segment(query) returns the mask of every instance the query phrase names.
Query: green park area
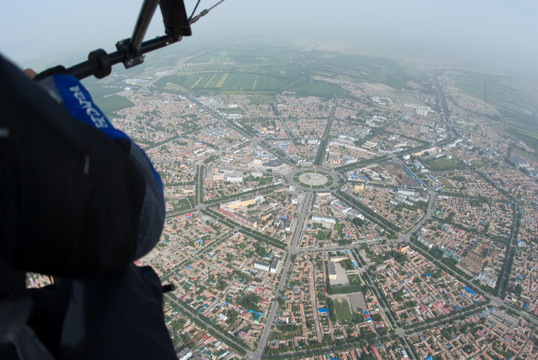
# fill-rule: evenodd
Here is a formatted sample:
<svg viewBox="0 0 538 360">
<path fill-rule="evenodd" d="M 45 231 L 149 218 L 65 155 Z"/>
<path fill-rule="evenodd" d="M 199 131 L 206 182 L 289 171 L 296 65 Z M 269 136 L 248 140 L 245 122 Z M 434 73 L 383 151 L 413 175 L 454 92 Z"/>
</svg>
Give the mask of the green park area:
<svg viewBox="0 0 538 360">
<path fill-rule="evenodd" d="M 453 184 L 447 178 L 440 176 L 438 176 L 437 179 L 443 184 L 445 188 L 449 189 L 454 188 Z"/>
<path fill-rule="evenodd" d="M 94 100 L 99 107 L 106 115 L 110 117 L 112 112 L 126 108 L 134 106 L 134 104 L 128 99 L 124 97 L 119 95 L 114 94 Z"/>
<path fill-rule="evenodd" d="M 438 159 L 426 161 L 432 171 L 448 171 L 456 169 L 460 169 L 463 168 L 463 164 L 457 164 L 454 160 L 445 158 L 440 158 L 442 159 Z"/>
<path fill-rule="evenodd" d="M 334 301 L 334 308 L 337 320 L 342 323 L 348 322 L 351 321 L 352 317 L 348 302 L 344 299 L 338 299 Z"/>
</svg>

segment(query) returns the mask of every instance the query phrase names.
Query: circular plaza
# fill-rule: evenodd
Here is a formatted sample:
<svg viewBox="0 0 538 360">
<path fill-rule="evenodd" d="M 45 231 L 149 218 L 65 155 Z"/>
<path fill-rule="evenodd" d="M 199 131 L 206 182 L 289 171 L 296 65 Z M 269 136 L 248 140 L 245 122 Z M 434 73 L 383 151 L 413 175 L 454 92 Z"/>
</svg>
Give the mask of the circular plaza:
<svg viewBox="0 0 538 360">
<path fill-rule="evenodd" d="M 333 185 L 334 181 L 333 177 L 329 174 L 325 172 L 318 170 L 302 170 L 304 171 L 299 171 L 293 175 L 293 182 L 297 185 L 305 188 L 314 189 L 320 189 L 327 188 Z"/>
</svg>

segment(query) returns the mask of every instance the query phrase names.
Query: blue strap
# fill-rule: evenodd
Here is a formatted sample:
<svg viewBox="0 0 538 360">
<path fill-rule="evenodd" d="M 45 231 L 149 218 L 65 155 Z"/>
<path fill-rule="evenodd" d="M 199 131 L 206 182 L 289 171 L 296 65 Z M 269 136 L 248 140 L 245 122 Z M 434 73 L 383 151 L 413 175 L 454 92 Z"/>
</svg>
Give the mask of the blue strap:
<svg viewBox="0 0 538 360">
<path fill-rule="evenodd" d="M 55 75 L 53 77 L 57 90 L 61 97 L 65 107 L 67 108 L 71 115 L 92 126 L 98 129 L 112 139 L 122 138 L 133 142 L 125 133 L 113 127 L 112 125 L 104 114 L 93 101 L 89 93 L 76 77 L 69 75 Z M 148 163 L 162 194 L 163 188 L 162 179 L 147 156 L 144 151 L 141 151 Z"/>
<path fill-rule="evenodd" d="M 57 89 L 62 98 L 64 105 L 73 116 L 94 127 L 106 134 L 109 138 L 114 139 L 121 138 L 130 139 L 125 133 L 117 129 L 115 129 L 103 113 L 92 100 L 91 96 L 78 79 L 70 75 L 55 75 L 53 78 Z"/>
</svg>

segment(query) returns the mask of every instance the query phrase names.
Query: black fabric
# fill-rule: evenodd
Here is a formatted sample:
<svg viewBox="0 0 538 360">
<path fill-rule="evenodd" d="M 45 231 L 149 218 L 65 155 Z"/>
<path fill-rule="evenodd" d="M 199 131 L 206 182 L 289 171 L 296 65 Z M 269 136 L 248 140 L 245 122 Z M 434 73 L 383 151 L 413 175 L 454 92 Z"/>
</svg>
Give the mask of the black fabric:
<svg viewBox="0 0 538 360">
<path fill-rule="evenodd" d="M 164 202 L 148 163 L 140 150 L 130 142 L 112 140 L 98 130 L 71 116 L 65 108 L 19 70 L 0 56 L 0 353 L 0 357 L 40 360 L 61 359 L 177 359 L 164 322 L 161 283 L 150 267 L 138 268 L 131 263 L 139 254 L 147 252 L 158 239 L 164 216 Z M 24 277 L 27 270 L 62 277 L 56 285 L 38 289 L 25 290 Z M 12 309 L 26 310 L 15 313 Z"/>
<path fill-rule="evenodd" d="M 4 344 L 0 343 L 0 359 L 5 360 L 20 360 L 20 358 L 17 353 L 17 351 L 14 344 L 10 343 L 8 343 Z"/>
<path fill-rule="evenodd" d="M 0 255 L 0 303 L 7 301 L 14 301 L 19 299 L 24 296 L 25 284 L 25 272 L 18 270 L 14 270 L 10 268 Z"/>
<path fill-rule="evenodd" d="M 176 355 L 166 328 L 162 311 L 162 293 L 160 280 L 150 267 L 137 267 L 131 264 L 126 270 L 105 276 L 76 279 L 63 279 L 55 286 L 29 291 L 36 310 L 35 317 L 31 323 L 34 330 L 41 340 L 58 359 L 80 360 L 93 359 L 176 359 Z"/>
<path fill-rule="evenodd" d="M 101 274 L 122 269 L 134 258 L 142 204 L 145 193 L 145 183 L 123 149 L 99 131 L 72 117 L 67 110 L 18 69 L 0 56 L 0 254 L 12 268 L 62 276 L 80 276 Z"/>
<path fill-rule="evenodd" d="M 18 357 L 22 360 L 53 360 L 54 358 L 48 349 L 42 343 L 28 323 L 32 310 L 32 301 L 27 297 L 12 301 L 6 301 L 0 302 L 0 360 L 5 356 L 12 356 L 14 348 Z M 1 353 L 6 351 L 6 354 Z"/>
</svg>

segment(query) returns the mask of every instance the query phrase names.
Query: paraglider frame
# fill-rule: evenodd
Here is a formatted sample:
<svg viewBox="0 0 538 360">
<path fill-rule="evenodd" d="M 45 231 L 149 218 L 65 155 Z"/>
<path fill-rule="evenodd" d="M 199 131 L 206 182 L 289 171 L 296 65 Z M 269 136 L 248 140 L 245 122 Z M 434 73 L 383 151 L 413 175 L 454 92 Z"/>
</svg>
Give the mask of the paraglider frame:
<svg viewBox="0 0 538 360">
<path fill-rule="evenodd" d="M 143 62 L 145 53 L 164 47 L 181 40 L 183 36 L 188 36 L 192 35 L 190 24 L 194 21 L 187 18 L 185 7 L 183 0 L 144 0 L 131 38 L 121 40 L 116 43 L 116 51 L 108 54 L 102 49 L 95 50 L 89 53 L 88 60 L 68 68 L 59 65 L 44 71 L 37 75 L 35 80 L 39 80 L 51 75 L 60 74 L 69 74 L 81 79 L 88 77 L 92 75 L 100 79 L 110 74 L 112 66 L 122 62 L 127 69 Z M 160 8 L 165 28 L 165 35 L 146 41 L 142 41 L 158 5 Z"/>
</svg>

